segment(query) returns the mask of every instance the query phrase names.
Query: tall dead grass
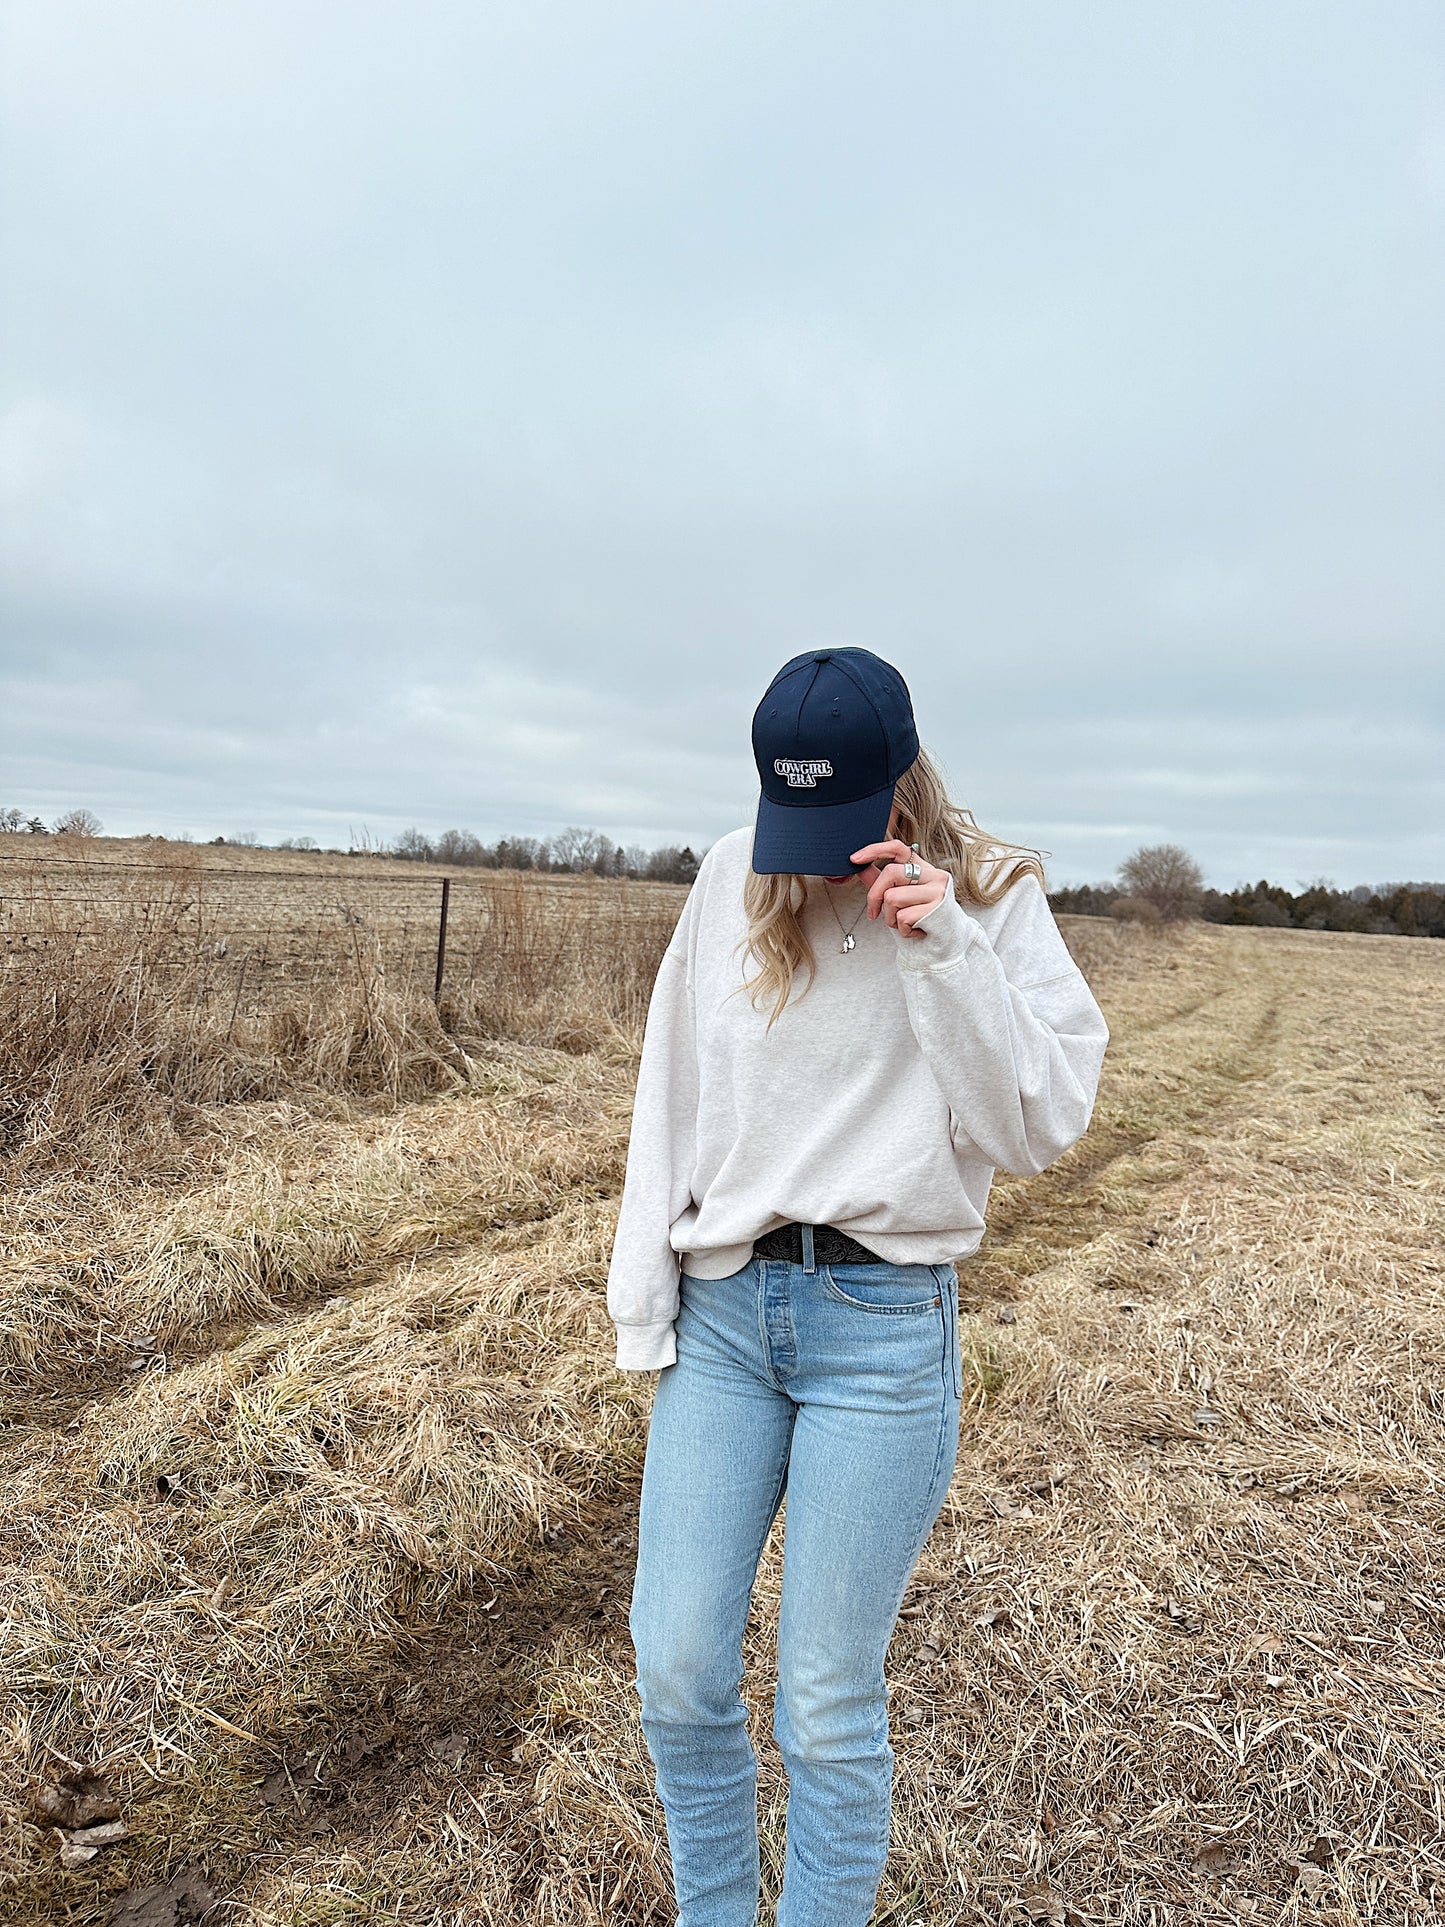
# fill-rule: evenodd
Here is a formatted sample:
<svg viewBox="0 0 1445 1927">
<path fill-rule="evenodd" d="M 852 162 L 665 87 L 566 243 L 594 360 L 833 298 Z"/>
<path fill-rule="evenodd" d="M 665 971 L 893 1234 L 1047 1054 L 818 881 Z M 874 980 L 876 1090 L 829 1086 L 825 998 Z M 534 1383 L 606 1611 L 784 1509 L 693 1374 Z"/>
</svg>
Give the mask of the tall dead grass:
<svg viewBox="0 0 1445 1927">
<path fill-rule="evenodd" d="M 188 1154 L 127 1169 L 124 1100 L 80 1172 L 72 1135 L 22 1137 L 0 1213 L 0 1876 L 8 1919 L 104 1927 L 136 1892 L 192 1867 L 249 1927 L 408 1919 L 434 1927 L 658 1927 L 672 1918 L 663 1829 L 638 1728 L 625 1616 L 650 1379 L 614 1373 L 604 1288 L 654 936 L 622 918 L 607 947 L 562 950 L 523 900 L 507 921 L 514 950 L 481 985 L 462 972 L 437 1034 L 469 1064 L 424 1102 L 331 1063 L 308 1088 L 206 1102 L 163 1128 Z M 1425 1926 L 1445 1893 L 1439 1465 L 1445 1461 L 1442 1145 L 1445 991 L 1433 946 L 1303 933 L 1203 928 L 1166 935 L 1070 918 L 1065 932 L 1105 1004 L 1114 1039 L 1091 1133 L 1041 1179 L 999 1178 L 984 1249 L 961 1271 L 969 1386 L 959 1470 L 889 1656 L 899 1789 L 878 1927 L 974 1927 L 1009 1920 Z M 745 1654 L 761 1780 L 765 1885 L 777 1890 L 786 1788 L 768 1727 L 786 1513 L 766 1548 Z M 127 1836 L 69 1866 L 42 1797 L 91 1774 L 112 1788 Z M 355 925 L 347 988 L 393 995 L 387 956 Z M 265 1049 L 271 1013 L 240 1001 L 231 1046 Z M 484 1002 L 510 970 L 512 1004 Z"/>
<path fill-rule="evenodd" d="M 218 1106 L 331 1092 L 398 1102 L 469 1086 L 476 1044 L 501 1038 L 583 1052 L 640 1023 L 676 905 L 619 890 L 564 896 L 539 879 L 499 873 L 475 884 L 486 905 L 486 941 L 472 949 L 437 1006 L 421 985 L 397 973 L 384 928 L 343 904 L 326 976 L 259 1001 L 248 989 L 249 956 L 225 957 L 223 940 L 197 942 L 193 915 L 198 888 L 193 869 L 110 883 L 103 911 L 66 899 L 61 916 L 50 900 L 22 932 L 9 931 L 0 974 L 0 1153 L 17 1173 L 56 1167 L 133 1169 L 175 1156 L 179 1138 Z"/>
</svg>

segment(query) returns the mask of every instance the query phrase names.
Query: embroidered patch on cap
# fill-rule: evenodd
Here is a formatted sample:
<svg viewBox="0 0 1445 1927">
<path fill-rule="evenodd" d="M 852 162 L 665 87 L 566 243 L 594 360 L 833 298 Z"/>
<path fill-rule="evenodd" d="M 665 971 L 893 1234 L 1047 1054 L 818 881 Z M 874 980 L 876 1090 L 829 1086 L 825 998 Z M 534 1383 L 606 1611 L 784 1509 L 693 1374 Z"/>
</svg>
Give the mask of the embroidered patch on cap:
<svg viewBox="0 0 1445 1927">
<path fill-rule="evenodd" d="M 775 773 L 785 778 L 789 787 L 816 787 L 817 778 L 830 777 L 835 774 L 831 761 L 827 759 L 798 759 L 776 758 L 773 765 Z"/>
</svg>

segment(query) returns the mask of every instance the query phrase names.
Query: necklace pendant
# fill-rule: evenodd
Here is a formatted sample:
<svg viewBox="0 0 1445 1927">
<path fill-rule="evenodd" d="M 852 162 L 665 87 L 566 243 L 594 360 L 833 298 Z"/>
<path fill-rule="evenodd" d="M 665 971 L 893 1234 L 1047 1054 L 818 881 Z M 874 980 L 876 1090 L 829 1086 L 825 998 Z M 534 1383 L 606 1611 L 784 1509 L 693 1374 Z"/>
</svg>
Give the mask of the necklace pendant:
<svg viewBox="0 0 1445 1927">
<path fill-rule="evenodd" d="M 852 933 L 845 934 L 841 948 L 844 953 L 851 951 L 855 946 L 855 939 Z"/>
</svg>

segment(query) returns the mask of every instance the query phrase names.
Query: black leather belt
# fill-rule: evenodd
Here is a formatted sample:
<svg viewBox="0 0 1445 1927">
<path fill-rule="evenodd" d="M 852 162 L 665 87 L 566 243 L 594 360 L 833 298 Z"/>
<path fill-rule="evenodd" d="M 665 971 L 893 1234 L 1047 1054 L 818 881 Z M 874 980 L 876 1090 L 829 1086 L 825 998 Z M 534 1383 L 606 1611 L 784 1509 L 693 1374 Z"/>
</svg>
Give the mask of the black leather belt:
<svg viewBox="0 0 1445 1927">
<path fill-rule="evenodd" d="M 828 1225 L 818 1225 L 813 1228 L 814 1259 L 817 1264 L 830 1266 L 853 1263 L 876 1264 L 883 1262 L 878 1255 L 835 1227 Z M 753 1254 L 758 1257 L 786 1260 L 799 1264 L 803 1262 L 802 1225 L 795 1221 L 789 1221 L 754 1241 Z"/>
</svg>

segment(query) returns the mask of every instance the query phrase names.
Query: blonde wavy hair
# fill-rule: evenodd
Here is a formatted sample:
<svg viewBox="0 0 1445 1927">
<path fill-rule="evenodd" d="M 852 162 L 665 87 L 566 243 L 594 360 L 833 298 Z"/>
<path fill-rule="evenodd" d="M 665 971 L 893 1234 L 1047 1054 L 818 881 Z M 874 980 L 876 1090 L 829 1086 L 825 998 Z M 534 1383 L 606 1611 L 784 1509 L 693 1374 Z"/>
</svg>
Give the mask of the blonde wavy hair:
<svg viewBox="0 0 1445 1927">
<path fill-rule="evenodd" d="M 897 835 L 906 843 L 917 843 L 924 859 L 952 874 L 956 899 L 963 904 L 994 905 L 1027 873 L 1046 884 L 1041 851 L 987 835 L 969 810 L 950 800 L 941 772 L 923 749 L 896 785 Z M 798 995 L 805 995 L 816 973 L 816 958 L 796 915 L 806 897 L 806 880 L 798 873 L 759 874 L 749 869 L 742 892 L 749 929 L 740 942 L 762 967 L 739 987 L 748 991 L 755 1009 L 767 998 L 773 999 L 769 1030 L 788 1004 L 799 968 L 806 965 L 807 979 Z"/>
</svg>

